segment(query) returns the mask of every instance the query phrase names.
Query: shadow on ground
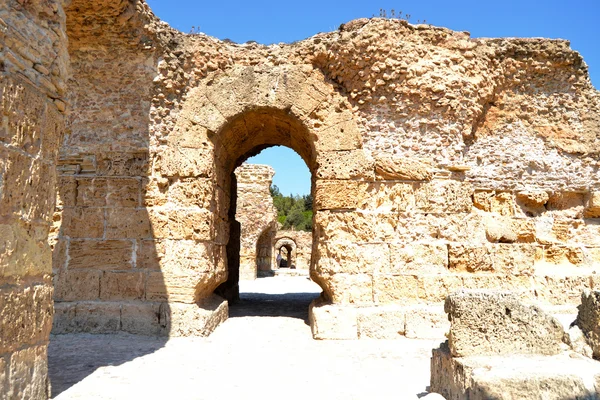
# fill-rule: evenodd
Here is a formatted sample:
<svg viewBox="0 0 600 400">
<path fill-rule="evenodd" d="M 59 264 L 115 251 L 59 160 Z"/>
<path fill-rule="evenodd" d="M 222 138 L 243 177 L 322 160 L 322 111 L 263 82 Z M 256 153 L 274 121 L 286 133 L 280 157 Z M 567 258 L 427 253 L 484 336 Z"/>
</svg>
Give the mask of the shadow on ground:
<svg viewBox="0 0 600 400">
<path fill-rule="evenodd" d="M 288 317 L 301 319 L 306 322 L 308 321 L 308 310 L 310 303 L 321 294 L 312 292 L 300 293 L 293 293 L 276 294 L 254 293 L 240 293 L 240 301 L 234 304 L 230 304 L 229 311 L 230 318 L 243 317 Z"/>
<path fill-rule="evenodd" d="M 135 335 L 123 333 L 114 334 L 80 334 L 51 335 L 48 355 L 49 373 L 52 390 L 52 399 L 93 373 L 99 368 L 109 366 L 118 366 L 137 358 L 153 353 L 159 349 L 163 348 L 168 338 L 164 337 L 152 337 Z"/>
</svg>

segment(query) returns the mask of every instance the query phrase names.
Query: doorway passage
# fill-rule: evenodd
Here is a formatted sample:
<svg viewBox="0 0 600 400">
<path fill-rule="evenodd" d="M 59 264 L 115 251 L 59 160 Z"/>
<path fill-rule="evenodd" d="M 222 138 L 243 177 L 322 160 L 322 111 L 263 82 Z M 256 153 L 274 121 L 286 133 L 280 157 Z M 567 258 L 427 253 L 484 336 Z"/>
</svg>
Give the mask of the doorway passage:
<svg viewBox="0 0 600 400">
<path fill-rule="evenodd" d="M 275 169 L 266 164 L 252 164 L 253 158 L 237 167 L 231 177 L 231 199 L 229 215 L 231 223 L 228 252 L 229 287 L 235 287 L 235 291 L 223 294 L 229 295 L 230 317 L 250 316 L 289 317 L 308 321 L 308 309 L 311 302 L 321 294 L 321 288 L 310 280 L 309 273 L 312 244 L 312 202 L 310 195 L 291 194 L 287 196 L 282 195 L 273 181 L 276 174 Z M 296 157 L 305 169 L 306 180 L 310 181 L 310 172 L 300 157 L 291 150 L 284 156 L 288 164 L 291 157 Z M 269 148 L 262 153 L 275 153 L 270 157 L 281 157 L 282 148 Z M 283 177 L 289 181 L 294 178 Z"/>
</svg>

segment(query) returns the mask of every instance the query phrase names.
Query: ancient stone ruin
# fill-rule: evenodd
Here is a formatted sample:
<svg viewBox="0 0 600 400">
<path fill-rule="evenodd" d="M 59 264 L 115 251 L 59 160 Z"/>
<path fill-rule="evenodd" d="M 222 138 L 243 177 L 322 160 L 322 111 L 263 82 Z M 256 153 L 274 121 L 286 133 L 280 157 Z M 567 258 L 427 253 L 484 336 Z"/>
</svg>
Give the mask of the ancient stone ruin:
<svg viewBox="0 0 600 400">
<path fill-rule="evenodd" d="M 380 18 L 354 20 L 337 29 L 290 45 L 234 44 L 200 34 L 185 35 L 157 19 L 143 0 L 9 0 L 0 7 L 0 108 L 3 122 L 0 134 L 0 386 L 6 397 L 45 398 L 48 392 L 46 353 L 52 322 L 55 332 L 117 332 L 169 335 L 209 335 L 227 316 L 227 299 L 236 299 L 238 275 L 247 274 L 239 238 L 242 229 L 236 221 L 236 169 L 250 156 L 274 144 L 290 147 L 302 157 L 311 171 L 315 213 L 309 276 L 324 289 L 321 298 L 311 306 L 311 322 L 316 339 L 422 337 L 447 326 L 441 305 L 448 295 L 460 289 L 496 288 L 543 306 L 576 307 L 584 290 L 598 289 L 600 261 L 600 93 L 591 86 L 584 60 L 563 40 L 531 39 L 472 39 L 468 33 Z"/>
<path fill-rule="evenodd" d="M 442 394 L 447 400 L 524 399 L 597 399 L 600 395 L 600 363 L 591 359 L 591 354 L 579 354 L 580 347 L 569 339 L 574 336 L 571 328 L 567 334 L 559 321 L 538 307 L 524 304 L 513 293 L 486 291 L 459 291 L 446 298 L 445 308 L 451 322 L 451 326 L 447 341 L 434 351 L 431 363 L 431 390 Z M 586 291 L 582 296 L 582 302 L 578 316 L 571 326 L 579 325 L 585 334 L 584 345 L 597 346 L 597 336 L 592 332 L 598 329 L 598 306 L 594 302 L 600 295 L 598 291 L 592 292 Z"/>
</svg>

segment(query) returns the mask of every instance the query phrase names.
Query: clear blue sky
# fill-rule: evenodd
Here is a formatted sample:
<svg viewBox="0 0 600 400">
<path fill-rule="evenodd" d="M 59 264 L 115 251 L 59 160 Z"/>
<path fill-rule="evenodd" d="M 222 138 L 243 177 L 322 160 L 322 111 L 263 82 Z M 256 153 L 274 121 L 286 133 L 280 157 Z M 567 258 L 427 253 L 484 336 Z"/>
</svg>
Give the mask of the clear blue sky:
<svg viewBox="0 0 600 400">
<path fill-rule="evenodd" d="M 410 22 L 424 19 L 430 24 L 461 31 L 469 31 L 473 37 L 537 37 L 560 38 L 570 40 L 573 48 L 581 53 L 589 67 L 592 82 L 596 88 L 600 88 L 600 0 L 505 0 L 500 2 L 480 0 L 413 0 L 401 2 L 382 0 L 377 2 L 365 1 L 325 1 L 321 0 L 285 1 L 215 1 L 207 2 L 196 0 L 147 0 L 156 15 L 181 32 L 189 32 L 192 26 L 209 35 L 222 39 L 228 39 L 241 43 L 251 40 L 266 44 L 301 40 L 317 33 L 335 30 L 343 23 L 358 18 L 379 15 L 379 9 L 402 11 L 411 15 Z M 273 165 L 277 172 L 275 182 L 285 195 L 290 192 L 304 194 L 310 190 L 310 176 L 303 161 L 296 156 L 306 172 L 289 176 L 277 166 L 292 163 L 289 154 L 280 147 L 266 150 L 273 155 L 268 158 L 261 153 L 258 162 Z"/>
</svg>

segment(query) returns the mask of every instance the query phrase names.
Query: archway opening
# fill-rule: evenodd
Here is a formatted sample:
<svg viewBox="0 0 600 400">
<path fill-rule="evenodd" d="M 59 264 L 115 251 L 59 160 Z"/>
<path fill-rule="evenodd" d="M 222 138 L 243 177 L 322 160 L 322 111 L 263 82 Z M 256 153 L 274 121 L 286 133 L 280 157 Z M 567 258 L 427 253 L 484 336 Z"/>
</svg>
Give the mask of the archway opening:
<svg viewBox="0 0 600 400">
<path fill-rule="evenodd" d="M 228 277 L 214 292 L 227 299 L 230 304 L 230 316 L 246 315 L 255 316 L 296 316 L 307 320 L 309 303 L 320 295 L 322 289 L 309 279 L 310 251 L 305 252 L 309 259 L 303 263 L 303 273 L 296 276 L 295 283 L 277 276 L 281 267 L 288 270 L 296 267 L 294 246 L 290 240 L 275 250 L 277 232 L 284 228 L 295 229 L 284 220 L 289 217 L 290 221 L 308 215 L 309 222 L 302 225 L 305 229 L 302 233 L 311 239 L 308 247 L 312 250 L 312 199 L 307 210 L 304 198 L 311 198 L 316 164 L 312 144 L 307 130 L 299 120 L 282 110 L 261 109 L 248 111 L 227 124 L 225 128 L 215 135 L 217 172 L 222 198 L 228 200 L 227 214 L 222 210 L 220 222 L 228 226 L 227 249 Z M 275 171 L 267 165 L 253 165 L 245 162 L 265 149 L 271 150 L 283 146 L 295 151 L 309 170 L 306 179 L 311 182 L 309 193 L 280 196 L 297 202 L 295 217 L 291 217 L 289 204 L 285 212 L 275 206 L 271 180 Z M 281 253 L 282 260 L 276 260 Z"/>
</svg>

